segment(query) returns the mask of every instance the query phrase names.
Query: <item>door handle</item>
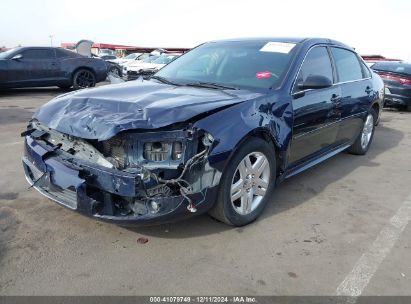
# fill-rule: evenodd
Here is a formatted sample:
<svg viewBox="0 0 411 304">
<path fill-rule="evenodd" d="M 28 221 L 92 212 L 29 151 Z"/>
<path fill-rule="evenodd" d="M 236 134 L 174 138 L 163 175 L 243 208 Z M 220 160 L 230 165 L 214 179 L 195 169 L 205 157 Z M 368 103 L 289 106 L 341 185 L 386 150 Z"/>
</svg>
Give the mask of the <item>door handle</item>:
<svg viewBox="0 0 411 304">
<path fill-rule="evenodd" d="M 341 96 L 337 95 L 338 94 L 333 94 L 330 100 L 330 101 L 334 103 L 339 104 L 341 100 Z"/>
</svg>

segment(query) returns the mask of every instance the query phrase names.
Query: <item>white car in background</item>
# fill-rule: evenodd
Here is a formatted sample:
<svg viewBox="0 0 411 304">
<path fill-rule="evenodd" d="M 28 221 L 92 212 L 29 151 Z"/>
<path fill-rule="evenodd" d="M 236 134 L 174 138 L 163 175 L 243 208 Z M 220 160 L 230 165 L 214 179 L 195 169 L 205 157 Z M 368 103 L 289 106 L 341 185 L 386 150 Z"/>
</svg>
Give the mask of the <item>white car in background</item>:
<svg viewBox="0 0 411 304">
<path fill-rule="evenodd" d="M 123 75 L 126 76 L 130 68 L 132 70 L 138 69 L 141 67 L 143 67 L 148 64 L 157 59 L 160 56 L 154 55 L 152 55 L 142 60 L 138 60 L 123 64 Z"/>
<path fill-rule="evenodd" d="M 128 55 L 123 58 L 119 58 L 113 61 L 116 63 L 122 66 L 123 66 L 136 61 L 140 61 L 149 57 L 151 55 L 148 53 L 133 53 Z"/>
<path fill-rule="evenodd" d="M 159 56 L 152 56 L 147 59 L 151 60 L 143 60 L 143 62 L 131 64 L 127 65 L 127 73 L 122 75 L 127 75 L 127 80 L 132 80 L 136 79 L 141 76 L 149 76 L 153 74 L 169 63 L 174 60 L 182 54 L 172 53 L 173 54 L 168 53 L 164 53 Z M 156 57 L 154 59 L 151 57 Z"/>
<path fill-rule="evenodd" d="M 115 50 L 109 49 L 98 49 L 97 53 L 95 54 L 100 57 L 105 56 L 115 56 L 116 54 Z"/>
</svg>

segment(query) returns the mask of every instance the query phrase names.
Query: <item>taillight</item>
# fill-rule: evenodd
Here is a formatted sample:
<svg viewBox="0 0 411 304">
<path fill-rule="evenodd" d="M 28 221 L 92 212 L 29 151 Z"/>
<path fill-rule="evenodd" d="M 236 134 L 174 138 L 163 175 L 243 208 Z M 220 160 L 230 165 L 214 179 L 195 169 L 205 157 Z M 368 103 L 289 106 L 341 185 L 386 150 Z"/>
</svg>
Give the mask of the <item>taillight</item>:
<svg viewBox="0 0 411 304">
<path fill-rule="evenodd" d="M 411 85 L 411 79 L 393 75 L 382 73 L 378 73 L 382 79 L 390 80 L 398 82 L 404 85 Z"/>
<path fill-rule="evenodd" d="M 410 85 L 411 85 L 411 80 L 410 79 L 400 78 L 399 77 L 399 82 L 403 84 Z"/>
</svg>

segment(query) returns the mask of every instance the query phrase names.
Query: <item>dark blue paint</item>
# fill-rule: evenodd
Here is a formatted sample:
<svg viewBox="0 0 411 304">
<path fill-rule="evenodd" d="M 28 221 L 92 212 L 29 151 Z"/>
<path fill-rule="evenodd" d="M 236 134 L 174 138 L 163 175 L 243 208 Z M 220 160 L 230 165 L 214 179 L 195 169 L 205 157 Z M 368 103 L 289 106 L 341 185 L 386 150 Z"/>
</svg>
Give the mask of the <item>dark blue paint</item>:
<svg viewBox="0 0 411 304">
<path fill-rule="evenodd" d="M 263 95 L 259 93 L 246 91 L 234 91 L 226 92 L 210 89 L 201 89 L 190 87 L 176 87 L 160 83 L 154 81 L 135 81 L 75 92 L 57 97 L 42 107 L 34 114 L 34 118 L 53 129 L 68 134 L 87 139 L 107 140 L 121 131 L 133 129 L 155 129 L 186 121 L 200 114 L 230 105 L 242 102 Z"/>
<path fill-rule="evenodd" d="M 291 94 L 295 78 L 308 50 L 315 45 L 334 45 L 350 49 L 341 43 L 326 39 L 285 39 L 267 39 L 267 41 L 296 41 L 296 55 L 281 85 L 277 89 L 263 90 L 220 90 L 168 85 L 153 80 L 147 81 L 136 81 L 94 89 L 90 89 L 68 94 L 55 98 L 36 112 L 34 118 L 51 128 L 64 133 L 87 139 L 106 140 L 121 132 L 136 130 L 140 131 L 162 129 L 190 127 L 206 131 L 214 137 L 215 141 L 208 155 L 208 163 L 221 173 L 240 145 L 251 136 L 262 136 L 272 143 L 276 150 L 279 163 L 278 182 L 286 176 L 290 176 L 333 155 L 353 143 L 359 131 L 366 113 L 373 106 L 381 107 L 383 85 L 381 79 L 373 73 L 371 79 L 350 84 L 338 84 L 329 88 L 310 91 L 297 95 Z M 84 182 L 80 188 L 87 184 L 111 193 L 117 192 L 125 196 L 133 196 L 138 185 L 137 180 L 123 172 L 98 169 L 88 166 L 87 170 L 93 173 L 94 179 Z M 156 223 L 193 215 L 186 210 L 182 196 L 161 198 L 168 207 L 159 213 L 130 218 L 107 215 L 99 215 L 101 219 L 127 223 Z M 207 211 L 215 201 L 218 186 L 204 188 L 200 193 L 192 194 L 200 213 Z M 45 154 L 27 139 L 26 153 L 34 159 L 41 159 Z M 123 188 L 113 189 L 114 180 L 120 179 Z M 334 93 L 339 96 L 338 102 L 330 101 Z M 199 201 L 199 197 L 206 189 L 208 194 Z M 365 94 L 366 86 L 372 89 Z M 76 179 L 74 174 L 69 180 Z M 35 161 L 42 167 L 41 161 Z"/>
</svg>

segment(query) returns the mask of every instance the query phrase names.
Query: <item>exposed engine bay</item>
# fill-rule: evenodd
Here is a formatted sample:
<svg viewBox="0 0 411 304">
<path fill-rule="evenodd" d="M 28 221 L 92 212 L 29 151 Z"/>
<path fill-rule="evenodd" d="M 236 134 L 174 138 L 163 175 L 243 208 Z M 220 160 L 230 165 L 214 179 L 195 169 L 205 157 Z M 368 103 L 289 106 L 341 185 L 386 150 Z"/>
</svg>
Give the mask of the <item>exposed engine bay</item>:
<svg viewBox="0 0 411 304">
<path fill-rule="evenodd" d="M 21 135 L 32 137 L 38 143 L 46 146 L 53 151 L 48 155 L 58 156 L 60 160 L 82 169 L 82 175 L 89 183 L 88 193 L 98 201 L 105 201 L 103 208 L 107 209 L 107 201 L 114 202 L 107 213 L 126 215 L 137 215 L 154 212 L 162 207 L 157 198 L 182 197 L 187 201 L 187 209 L 191 212 L 196 212 L 195 204 L 189 196 L 194 193 L 198 193 L 209 187 L 218 183 L 219 173 L 216 169 L 210 167 L 207 161 L 207 157 L 214 140 L 212 136 L 206 132 L 188 127 L 182 130 L 146 132 L 137 131 L 120 133 L 110 139 L 102 141 L 94 140 L 87 140 L 64 134 L 44 126 L 40 122 L 32 120 L 27 131 Z M 115 177 L 124 174 L 129 178 L 135 177 L 136 185 L 132 196 L 123 196 L 120 190 L 122 181 Z M 96 182 L 96 175 L 101 173 L 101 178 L 109 184 L 107 177 L 113 171 L 112 185 L 104 186 L 104 182 Z"/>
</svg>

